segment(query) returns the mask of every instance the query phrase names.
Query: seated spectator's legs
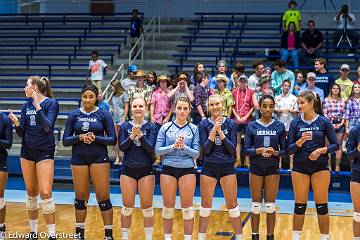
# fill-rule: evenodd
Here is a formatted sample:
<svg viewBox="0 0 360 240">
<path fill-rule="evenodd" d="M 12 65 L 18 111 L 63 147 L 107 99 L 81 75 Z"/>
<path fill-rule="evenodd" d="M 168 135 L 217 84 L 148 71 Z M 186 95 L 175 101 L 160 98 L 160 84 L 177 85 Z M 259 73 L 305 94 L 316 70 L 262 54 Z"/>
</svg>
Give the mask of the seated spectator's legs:
<svg viewBox="0 0 360 240">
<path fill-rule="evenodd" d="M 322 58 L 323 56 L 322 48 L 320 48 L 316 50 L 312 55 L 312 57 L 317 58 Z"/>
<path fill-rule="evenodd" d="M 286 63 L 289 56 L 289 51 L 287 49 L 281 48 L 280 50 L 281 60 L 285 62 Z"/>
<path fill-rule="evenodd" d="M 292 58 L 294 65 L 295 68 L 298 68 L 299 66 L 298 50 L 297 49 L 293 49 L 295 50 L 290 51 L 290 54 Z"/>
<path fill-rule="evenodd" d="M 305 66 L 313 66 L 312 60 L 310 58 L 309 60 L 309 55 L 305 49 L 301 49 L 299 52 L 299 54 L 298 54 L 300 59 L 304 65 Z"/>
</svg>

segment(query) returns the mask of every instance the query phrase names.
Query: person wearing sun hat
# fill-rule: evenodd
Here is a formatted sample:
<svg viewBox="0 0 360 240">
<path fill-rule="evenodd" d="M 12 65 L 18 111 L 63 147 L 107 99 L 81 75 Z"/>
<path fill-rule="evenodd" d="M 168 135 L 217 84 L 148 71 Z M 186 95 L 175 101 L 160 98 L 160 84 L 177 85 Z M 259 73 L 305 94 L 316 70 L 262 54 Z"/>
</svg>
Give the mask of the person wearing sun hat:
<svg viewBox="0 0 360 240">
<path fill-rule="evenodd" d="M 131 103 L 134 98 L 140 97 L 144 98 L 148 105 L 148 103 L 149 103 L 152 91 L 152 88 L 146 85 L 145 84 L 145 78 L 146 76 L 144 70 L 138 70 L 136 74 L 134 75 L 137 80 L 136 86 L 131 86 L 128 91 L 128 95 L 130 102 Z"/>
<path fill-rule="evenodd" d="M 341 98 L 346 101 L 349 97 L 350 96 L 353 85 L 353 82 L 349 79 L 350 67 L 348 64 L 342 64 L 340 68 L 340 78 L 339 78 L 334 82 L 339 85 L 340 85 L 341 91 Z"/>
<path fill-rule="evenodd" d="M 226 117 L 230 117 L 232 113 L 232 109 L 234 104 L 234 102 L 231 91 L 226 88 L 226 86 L 229 80 L 227 76 L 223 74 L 220 74 L 216 75 L 217 88 L 214 93 L 219 95 L 222 96 L 223 100 L 223 116 Z"/>
</svg>

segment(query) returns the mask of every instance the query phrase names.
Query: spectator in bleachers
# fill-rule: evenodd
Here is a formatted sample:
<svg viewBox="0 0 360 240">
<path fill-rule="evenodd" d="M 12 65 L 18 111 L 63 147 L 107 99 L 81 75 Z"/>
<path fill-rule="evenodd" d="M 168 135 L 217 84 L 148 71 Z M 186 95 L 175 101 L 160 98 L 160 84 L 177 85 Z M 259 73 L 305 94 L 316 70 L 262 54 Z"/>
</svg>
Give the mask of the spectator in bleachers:
<svg viewBox="0 0 360 240">
<path fill-rule="evenodd" d="M 345 120 L 344 116 L 345 112 L 345 101 L 341 99 L 341 89 L 339 85 L 333 82 L 329 95 L 325 99 L 323 107 L 324 116 L 328 118 L 332 123 L 336 133 L 337 137 L 339 143 L 342 143 L 345 131 Z M 342 148 L 339 148 L 336 152 L 336 162 L 335 171 L 340 171 L 340 167 L 342 156 Z"/>
<path fill-rule="evenodd" d="M 289 1 L 288 6 L 289 8 L 283 15 L 282 21 L 283 20 L 282 28 L 284 32 L 288 30 L 288 25 L 289 27 L 290 22 L 294 22 L 296 31 L 301 31 L 301 15 L 300 11 L 296 9 L 297 5 L 297 2 L 295 1 Z"/>
<path fill-rule="evenodd" d="M 360 65 L 357 70 L 358 78 L 359 79 L 354 80 L 353 83 L 355 84 L 356 83 L 360 84 Z"/>
<path fill-rule="evenodd" d="M 148 73 L 146 79 L 146 85 L 147 85 L 152 88 L 153 92 L 158 87 L 157 82 L 157 76 L 155 71 L 151 71 L 149 72 Z"/>
<path fill-rule="evenodd" d="M 316 80 L 316 74 L 313 72 L 309 72 L 307 75 L 306 83 L 307 83 L 306 87 L 305 87 L 299 91 L 299 95 L 300 94 L 303 92 L 308 90 L 313 92 L 319 95 L 321 102 L 325 101 L 324 100 L 324 91 L 316 86 L 315 84 Z"/>
<path fill-rule="evenodd" d="M 290 123 L 296 115 L 298 113 L 297 104 L 297 100 L 296 96 L 290 93 L 291 81 L 287 79 L 283 81 L 282 86 L 282 93 L 279 95 L 275 97 L 275 112 L 277 115 L 277 119 L 285 125 L 285 129 L 287 133 L 289 130 Z"/>
<path fill-rule="evenodd" d="M 360 125 L 360 85 L 358 84 L 354 84 L 352 88 L 351 94 L 346 104 L 344 117 L 346 121 L 345 123 L 346 129 L 346 134 L 348 135 L 351 129 L 356 126 Z"/>
<path fill-rule="evenodd" d="M 299 53 L 299 57 L 303 64 L 307 67 L 313 66 L 313 61 L 309 58 L 321 58 L 322 56 L 322 48 L 324 40 L 322 34 L 319 30 L 315 29 L 315 21 L 313 20 L 309 20 L 308 23 L 308 29 L 303 32 L 301 38 L 301 46 L 302 48 Z"/>
<path fill-rule="evenodd" d="M 299 64 L 298 51 L 300 47 L 300 32 L 296 31 L 294 22 L 290 22 L 288 25 L 288 29 L 282 33 L 281 42 L 281 47 L 280 52 L 281 56 L 281 60 L 285 62 L 286 63 L 289 56 L 290 55 L 293 61 L 293 64 L 295 68 L 299 68 Z"/>
<path fill-rule="evenodd" d="M 259 91 L 254 92 L 252 98 L 253 105 L 254 107 L 252 116 L 255 120 L 260 118 L 260 111 L 259 113 L 260 108 L 259 101 L 263 95 L 270 95 L 274 97 L 274 92 L 271 88 L 271 79 L 266 77 L 267 76 L 263 76 L 260 80 L 259 85 L 260 88 Z"/>
<path fill-rule="evenodd" d="M 298 72 L 296 75 L 296 82 L 294 88 L 293 94 L 296 96 L 300 93 L 299 92 L 301 89 L 306 87 L 306 82 L 305 80 L 306 76 L 304 72 Z"/>
<path fill-rule="evenodd" d="M 258 61 L 255 61 L 252 66 L 254 70 L 254 74 L 251 75 L 248 80 L 248 88 L 252 89 L 250 90 L 255 90 L 258 85 L 259 82 L 264 70 L 264 66 L 262 62 Z"/>
<path fill-rule="evenodd" d="M 191 83 L 195 86 L 196 86 L 200 83 L 196 80 L 196 75 L 202 76 L 205 72 L 205 66 L 204 64 L 199 62 L 198 64 L 197 62 L 194 68 L 192 76 L 190 77 Z M 210 75 L 208 74 L 206 74 L 210 77 L 208 78 L 211 79 Z"/>
<path fill-rule="evenodd" d="M 340 68 L 340 78 L 339 78 L 334 82 L 337 83 L 339 86 L 340 84 L 341 92 L 341 98 L 346 101 L 349 97 L 351 93 L 353 85 L 353 83 L 349 78 L 350 66 L 347 64 L 342 64 Z"/>
<path fill-rule="evenodd" d="M 241 167 L 241 136 L 245 133 L 247 124 L 252 120 L 253 105 L 252 98 L 254 91 L 248 87 L 248 80 L 247 76 L 243 74 L 243 75 L 239 76 L 239 83 L 238 87 L 232 90 L 232 95 L 235 104 L 232 112 L 235 118 L 235 121 L 237 125 L 237 137 L 236 156 L 235 167 Z M 250 157 L 246 156 L 248 163 Z"/>
<path fill-rule="evenodd" d="M 183 72 L 180 72 L 174 81 L 175 85 L 176 84 L 174 88 L 169 91 L 168 96 L 172 101 L 172 110 L 176 111 L 175 110 L 174 108 L 178 98 L 183 97 L 188 98 L 191 103 L 194 101 L 194 96 L 193 92 L 195 88 L 195 86 L 191 83 L 187 73 Z"/>
<path fill-rule="evenodd" d="M 155 124 L 156 125 L 158 130 L 159 130 L 162 125 L 170 121 L 172 115 L 171 106 L 171 100 L 168 96 L 169 91 L 168 87 L 170 83 L 170 79 L 165 75 L 160 75 L 158 79 L 159 87 L 159 88 L 152 93 L 150 105 L 150 116 L 151 122 Z"/>
<path fill-rule="evenodd" d="M 113 95 L 111 99 L 110 110 L 111 115 L 112 115 L 115 127 L 115 131 L 117 135 L 117 144 L 115 144 L 115 160 L 114 164 L 120 164 L 120 151 L 118 142 L 119 126 L 120 125 L 126 121 L 128 115 L 129 109 L 129 101 L 128 96 L 123 87 L 120 81 L 113 81 L 111 84 L 111 88 L 113 92 Z"/>
<path fill-rule="evenodd" d="M 220 74 L 219 73 L 216 77 L 217 85 L 217 89 L 215 90 L 215 94 L 222 96 L 223 100 L 223 116 L 226 117 L 230 117 L 232 114 L 232 110 L 234 103 L 234 102 L 231 91 L 227 88 L 226 87 L 228 84 L 229 79 L 228 79 L 226 75 Z"/>
<path fill-rule="evenodd" d="M 86 80 L 87 82 L 90 74 L 90 79 L 93 85 L 95 85 L 98 89 L 102 89 L 102 83 L 104 76 L 104 70 L 107 69 L 112 70 L 110 71 L 117 72 L 106 64 L 103 60 L 98 58 L 98 53 L 97 51 L 93 51 L 91 54 L 91 59 L 89 62 L 89 66 L 88 71 L 86 76 Z"/>
<path fill-rule="evenodd" d="M 132 86 L 136 86 L 137 82 L 137 80 L 135 76 L 138 70 L 137 65 L 133 64 L 128 67 L 128 73 L 127 71 L 128 77 L 122 80 L 121 81 L 122 86 L 124 87 L 125 91 L 128 91 L 131 85 Z"/>
<path fill-rule="evenodd" d="M 208 95 L 209 95 L 207 86 L 208 86 L 209 81 L 209 77 L 207 73 L 203 73 L 200 77 L 198 73 L 197 75 L 197 79 L 198 83 L 195 88 L 194 93 L 194 107 L 193 122 L 196 126 L 197 125 L 199 124 L 201 120 L 206 119 L 207 115 L 207 105 Z"/>
<path fill-rule="evenodd" d="M 110 107 L 109 102 L 105 99 L 104 98 L 103 93 L 101 89 L 99 89 L 97 97 L 98 102 L 98 106 L 100 110 L 104 110 L 105 111 L 110 112 Z"/>
<path fill-rule="evenodd" d="M 330 87 L 334 82 L 335 81 L 334 77 L 331 73 L 327 72 L 326 68 L 327 62 L 325 58 L 317 58 L 319 59 L 315 59 L 315 63 L 316 79 L 316 86 L 320 88 L 324 91 L 324 95 L 327 96 L 329 95 L 329 91 Z"/>
<path fill-rule="evenodd" d="M 269 79 L 271 79 L 271 77 L 272 71 L 270 67 L 265 67 L 263 71 L 262 78 L 264 76 Z M 259 81 L 260 83 L 260 80 Z"/>
<path fill-rule="evenodd" d="M 217 66 L 217 74 L 225 75 L 226 76 L 227 69 L 227 65 L 225 60 L 219 60 Z M 209 83 L 209 88 L 212 92 L 216 89 L 217 89 L 217 78 L 216 74 L 214 77 L 212 77 Z M 234 84 L 234 83 L 229 80 L 229 77 L 227 83 L 226 88 L 229 88 L 227 89 L 231 90 Z M 235 69 L 235 66 L 234 67 Z"/>
<path fill-rule="evenodd" d="M 137 82 L 136 86 L 131 86 L 128 91 L 129 101 L 131 105 L 132 100 L 138 97 L 146 99 L 145 100 L 147 105 L 149 105 L 152 92 L 152 88 L 146 85 L 145 84 L 145 74 L 143 70 L 138 70 L 135 76 L 137 80 Z"/>
<path fill-rule="evenodd" d="M 237 62 L 234 67 L 233 70 L 232 74 L 230 76 L 230 81 L 228 85 L 227 83 L 227 88 L 231 91 L 233 88 L 237 87 L 237 82 L 239 79 L 237 78 L 241 75 L 246 75 L 244 74 L 245 70 L 245 66 L 244 63 L 240 62 Z"/>
<path fill-rule="evenodd" d="M 285 62 L 281 60 L 277 60 L 274 64 L 274 69 L 276 70 L 272 72 L 271 77 L 272 81 L 271 85 L 274 91 L 275 96 L 279 95 L 281 92 L 281 88 L 283 80 L 287 79 L 291 81 L 291 84 L 290 93 L 293 93 L 293 91 L 295 83 L 295 76 L 293 72 L 285 68 Z"/>
<path fill-rule="evenodd" d="M 132 16 L 130 22 L 130 37 L 131 47 L 133 48 L 139 38 L 143 32 L 142 22 L 140 16 L 139 18 L 139 13 L 137 9 L 133 9 L 135 10 L 132 10 Z M 131 54 L 133 55 L 132 57 L 134 58 L 138 51 L 138 50 L 137 46 L 134 50 L 135 51 Z"/>
<path fill-rule="evenodd" d="M 354 52 L 359 39 L 359 35 L 357 31 L 354 29 L 354 25 L 356 20 L 354 14 L 353 14 L 349 12 L 349 8 L 347 4 L 343 4 L 345 5 L 342 5 L 341 9 L 338 14 L 334 17 L 334 21 L 337 25 L 337 30 L 334 32 L 333 37 L 334 44 L 337 45 L 344 31 L 350 39 L 351 43 L 353 47 L 351 50 Z M 344 39 L 342 40 L 346 40 L 346 38 Z"/>
</svg>

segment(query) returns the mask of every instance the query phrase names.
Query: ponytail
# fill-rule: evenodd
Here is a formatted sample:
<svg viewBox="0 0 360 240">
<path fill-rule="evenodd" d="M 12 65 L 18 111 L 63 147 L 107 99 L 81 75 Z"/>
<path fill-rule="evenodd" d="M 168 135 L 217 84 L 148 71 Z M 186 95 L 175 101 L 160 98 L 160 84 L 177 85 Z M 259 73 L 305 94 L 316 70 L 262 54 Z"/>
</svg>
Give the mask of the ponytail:
<svg viewBox="0 0 360 240">
<path fill-rule="evenodd" d="M 46 77 L 35 76 L 31 76 L 27 79 L 30 79 L 32 85 L 36 85 L 40 93 L 45 96 L 51 98 L 53 97 L 53 94 L 51 88 L 50 80 Z"/>
<path fill-rule="evenodd" d="M 306 90 L 297 96 L 305 99 L 309 102 L 313 102 L 313 108 L 316 114 L 323 115 L 322 103 L 319 95 L 316 93 L 310 90 Z"/>
</svg>

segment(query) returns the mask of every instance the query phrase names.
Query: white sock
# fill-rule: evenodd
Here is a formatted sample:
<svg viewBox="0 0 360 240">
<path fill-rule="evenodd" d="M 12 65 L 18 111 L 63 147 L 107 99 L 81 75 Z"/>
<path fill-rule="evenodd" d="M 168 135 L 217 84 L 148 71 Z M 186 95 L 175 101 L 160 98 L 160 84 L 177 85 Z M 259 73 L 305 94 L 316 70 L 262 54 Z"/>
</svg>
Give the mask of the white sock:
<svg viewBox="0 0 360 240">
<path fill-rule="evenodd" d="M 184 240 L 191 240 L 192 239 L 192 235 L 184 235 Z"/>
<path fill-rule="evenodd" d="M 55 237 L 56 233 L 56 225 L 54 224 L 48 224 L 47 226 L 48 232 L 50 236 Z"/>
<path fill-rule="evenodd" d="M 76 227 L 83 229 L 85 228 L 85 223 L 76 223 Z"/>
<path fill-rule="evenodd" d="M 237 234 L 236 236 L 236 240 L 243 240 L 244 238 L 243 234 Z"/>
<path fill-rule="evenodd" d="M 293 235 L 292 240 L 301 240 L 301 233 L 303 232 L 299 231 L 293 231 Z"/>
<path fill-rule="evenodd" d="M 38 231 L 38 219 L 34 219 L 36 220 L 29 220 L 30 230 L 32 232 L 37 233 Z"/>
<path fill-rule="evenodd" d="M 329 234 L 321 234 L 320 236 L 320 240 L 329 240 L 330 238 L 329 239 Z"/>
<path fill-rule="evenodd" d="M 206 240 L 206 233 L 200 233 L 199 231 L 198 236 L 198 240 Z"/>
<path fill-rule="evenodd" d="M 360 240 L 360 237 L 353 237 L 353 240 Z"/>
<path fill-rule="evenodd" d="M 0 228 L 4 227 L 5 225 L 5 223 L 1 223 L 3 224 L 0 224 Z"/>
<path fill-rule="evenodd" d="M 164 240 L 172 240 L 172 234 L 164 234 Z"/>
<path fill-rule="evenodd" d="M 128 236 L 129 228 L 121 228 L 122 238 L 122 240 L 128 240 Z"/>
<path fill-rule="evenodd" d="M 146 239 L 147 240 L 152 240 L 153 231 L 153 227 L 146 227 L 144 228 Z"/>
<path fill-rule="evenodd" d="M 104 229 L 106 230 L 107 229 L 113 229 L 113 225 L 104 225 Z"/>
</svg>

